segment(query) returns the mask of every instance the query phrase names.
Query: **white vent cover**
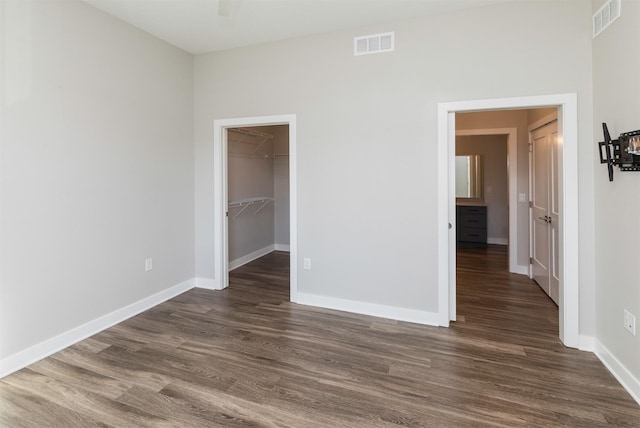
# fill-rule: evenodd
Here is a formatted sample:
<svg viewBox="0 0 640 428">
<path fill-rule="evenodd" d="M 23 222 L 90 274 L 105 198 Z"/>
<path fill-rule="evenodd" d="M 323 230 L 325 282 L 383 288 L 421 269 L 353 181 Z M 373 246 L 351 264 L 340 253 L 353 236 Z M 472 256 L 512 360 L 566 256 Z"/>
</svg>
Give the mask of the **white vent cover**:
<svg viewBox="0 0 640 428">
<path fill-rule="evenodd" d="M 385 33 L 354 37 L 354 56 L 394 51 L 394 35 L 393 31 L 388 33 Z"/>
<path fill-rule="evenodd" d="M 621 11 L 621 0 L 608 0 L 593 16 L 593 38 L 597 37 L 601 33 L 618 18 L 620 17 Z"/>
</svg>

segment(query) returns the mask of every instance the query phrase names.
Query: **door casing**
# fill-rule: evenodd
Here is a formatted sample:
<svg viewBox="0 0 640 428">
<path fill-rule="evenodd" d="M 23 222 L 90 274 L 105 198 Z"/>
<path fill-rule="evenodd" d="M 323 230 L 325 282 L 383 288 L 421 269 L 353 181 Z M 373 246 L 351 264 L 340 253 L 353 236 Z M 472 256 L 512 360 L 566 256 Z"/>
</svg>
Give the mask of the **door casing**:
<svg viewBox="0 0 640 428">
<path fill-rule="evenodd" d="M 290 301 L 297 302 L 297 285 L 298 281 L 297 268 L 297 165 L 296 114 L 290 114 L 282 115 L 264 116 L 214 120 L 214 258 L 215 275 L 213 288 L 220 290 L 225 288 L 229 285 L 228 274 L 228 227 L 227 223 L 228 201 L 228 178 L 227 169 L 228 161 L 227 138 L 227 128 L 249 127 L 277 125 L 289 125 L 289 158 L 290 230 Z"/>
<path fill-rule="evenodd" d="M 559 222 L 560 236 L 560 265 L 562 269 L 560 280 L 559 313 L 559 336 L 565 346 L 577 348 L 579 343 L 579 275 L 578 252 L 579 247 L 578 224 L 578 152 L 577 93 L 560 94 L 438 103 L 438 282 L 439 286 L 438 315 L 440 325 L 448 326 L 450 321 L 455 319 L 456 311 L 455 174 L 455 113 L 460 112 L 558 107 L 558 131 L 562 146 L 558 163 L 561 182 L 559 188 L 561 218 Z"/>
</svg>

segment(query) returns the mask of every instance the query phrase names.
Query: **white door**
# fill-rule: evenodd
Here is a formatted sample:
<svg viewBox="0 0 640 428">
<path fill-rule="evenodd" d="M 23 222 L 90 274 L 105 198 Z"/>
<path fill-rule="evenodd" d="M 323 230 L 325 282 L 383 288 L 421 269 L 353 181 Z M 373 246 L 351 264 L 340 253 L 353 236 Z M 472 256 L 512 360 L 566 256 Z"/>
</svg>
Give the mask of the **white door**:
<svg viewBox="0 0 640 428">
<path fill-rule="evenodd" d="M 560 278 L 559 265 L 559 198 L 558 194 L 559 184 L 559 170 L 558 161 L 560 153 L 560 149 L 557 125 L 557 121 L 550 123 L 550 136 L 551 144 L 550 155 L 551 159 L 550 164 L 551 168 L 550 175 L 550 193 L 549 197 L 550 203 L 549 217 L 550 251 L 549 295 L 556 304 L 559 304 L 559 282 Z"/>
<path fill-rule="evenodd" d="M 531 255 L 532 277 L 549 296 L 557 303 L 559 294 L 558 235 L 558 155 L 557 120 L 532 131 L 531 136 L 531 188 L 532 192 L 531 219 Z"/>
</svg>

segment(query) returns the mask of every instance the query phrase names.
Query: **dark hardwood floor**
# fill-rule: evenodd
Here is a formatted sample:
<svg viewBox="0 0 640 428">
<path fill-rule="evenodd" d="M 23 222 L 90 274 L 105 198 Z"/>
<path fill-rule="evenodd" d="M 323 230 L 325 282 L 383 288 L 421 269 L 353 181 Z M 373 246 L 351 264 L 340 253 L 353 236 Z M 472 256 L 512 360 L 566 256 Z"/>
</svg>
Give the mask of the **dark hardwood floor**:
<svg viewBox="0 0 640 428">
<path fill-rule="evenodd" d="M 558 311 L 549 298 L 530 280 L 506 272 L 506 251 L 492 245 L 487 249 L 463 249 L 458 256 L 458 320 L 449 328 L 437 328 L 297 305 L 288 303 L 288 254 L 275 252 L 232 272 L 230 288 L 217 292 L 195 289 L 0 380 L 0 427 L 75 427 L 98 426 L 131 427 L 143 426 L 226 427 L 390 427 L 397 426 L 438 427 L 489 426 L 561 427 L 640 426 L 640 408 L 592 354 L 563 347 L 558 338 Z"/>
</svg>

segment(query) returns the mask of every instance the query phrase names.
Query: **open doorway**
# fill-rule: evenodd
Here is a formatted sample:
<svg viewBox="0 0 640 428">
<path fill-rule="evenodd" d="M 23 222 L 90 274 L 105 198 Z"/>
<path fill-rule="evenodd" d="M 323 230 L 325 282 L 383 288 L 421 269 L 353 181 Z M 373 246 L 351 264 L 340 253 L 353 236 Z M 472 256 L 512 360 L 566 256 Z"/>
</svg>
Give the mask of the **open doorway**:
<svg viewBox="0 0 640 428">
<path fill-rule="evenodd" d="M 228 196 L 228 247 L 229 269 L 231 271 L 274 251 L 289 252 L 289 125 L 271 125 L 259 127 L 240 127 L 227 129 L 228 166 L 227 170 Z"/>
<path fill-rule="evenodd" d="M 519 109 L 457 113 L 455 149 L 456 159 L 456 257 L 457 321 L 485 322 L 492 326 L 500 320 L 507 326 L 536 319 L 538 328 L 558 329 L 557 297 L 559 272 L 558 259 L 557 220 L 559 216 L 557 168 L 557 107 L 533 109 Z M 545 299 L 545 293 L 555 304 Z"/>
<path fill-rule="evenodd" d="M 229 271 L 274 250 L 290 250 L 289 266 L 290 278 L 289 294 L 290 300 L 295 302 L 297 291 L 297 223 L 296 172 L 296 115 L 280 115 L 276 116 L 214 120 L 214 189 L 214 201 L 215 289 L 223 289 L 229 285 Z M 245 225 L 232 226 L 230 242 L 230 222 L 244 220 Z M 277 210 L 288 209 L 288 216 L 276 216 Z M 287 186 L 282 182 L 285 177 Z M 276 205 L 276 196 L 280 203 Z M 283 226 L 289 230 L 283 231 Z"/>
<path fill-rule="evenodd" d="M 439 186 L 439 217 L 442 221 L 439 225 L 439 312 L 441 325 L 448 325 L 450 320 L 456 320 L 456 250 L 455 157 L 456 113 L 498 110 L 529 109 L 555 107 L 558 112 L 558 137 L 562 143 L 558 157 L 559 179 L 559 203 L 561 214 L 558 221 L 559 255 L 559 262 L 562 267 L 559 282 L 559 337 L 566 346 L 578 347 L 578 309 L 579 305 L 578 292 L 578 269 L 577 250 L 578 246 L 577 161 L 577 98 L 575 94 L 561 94 L 557 95 L 444 103 L 439 104 L 438 126 L 439 132 L 438 144 Z M 528 200 L 521 201 L 517 191 L 517 210 L 529 213 Z"/>
</svg>

